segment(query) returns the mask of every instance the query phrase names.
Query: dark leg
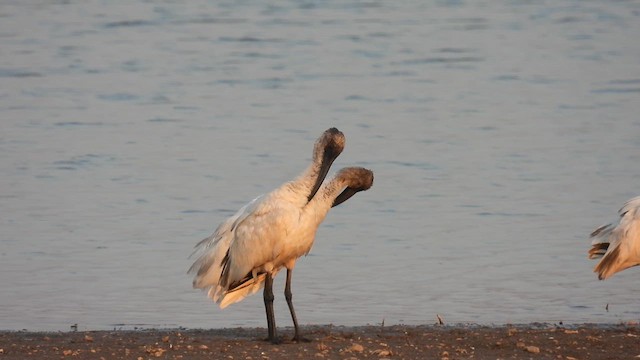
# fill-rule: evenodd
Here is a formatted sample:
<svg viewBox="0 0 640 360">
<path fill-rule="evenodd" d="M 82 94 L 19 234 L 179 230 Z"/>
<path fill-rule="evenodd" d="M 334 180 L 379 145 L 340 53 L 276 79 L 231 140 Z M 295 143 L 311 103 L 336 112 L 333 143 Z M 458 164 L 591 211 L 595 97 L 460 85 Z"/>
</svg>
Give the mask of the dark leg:
<svg viewBox="0 0 640 360">
<path fill-rule="evenodd" d="M 271 274 L 267 272 L 266 276 L 264 288 L 264 293 L 263 293 L 266 312 L 268 329 L 268 341 L 275 344 L 280 342 L 279 341 L 276 335 L 276 329 L 274 311 L 273 305 L 274 297 L 272 286 L 273 286 L 273 278 Z"/>
<path fill-rule="evenodd" d="M 295 336 L 294 334 L 293 340 L 298 342 L 303 341 L 310 341 L 307 339 L 303 338 L 300 334 L 299 328 L 292 300 L 291 284 L 292 274 L 292 269 L 287 269 L 286 281 L 284 294 L 290 311 L 294 326 Z"/>
</svg>

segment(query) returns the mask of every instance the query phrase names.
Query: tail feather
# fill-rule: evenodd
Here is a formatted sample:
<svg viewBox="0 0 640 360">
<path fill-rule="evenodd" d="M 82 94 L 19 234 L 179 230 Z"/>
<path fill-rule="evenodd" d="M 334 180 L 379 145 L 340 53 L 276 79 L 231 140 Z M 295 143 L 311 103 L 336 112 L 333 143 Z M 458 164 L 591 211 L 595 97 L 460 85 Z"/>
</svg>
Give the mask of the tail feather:
<svg viewBox="0 0 640 360">
<path fill-rule="evenodd" d="M 211 236 L 200 241 L 193 252 L 192 256 L 198 256 L 188 271 L 189 275 L 195 273 L 193 281 L 193 287 L 204 289 L 217 286 L 219 282 L 222 271 L 222 261 L 229 248 L 231 240 L 231 235 L 228 229 L 230 225 L 228 222 L 222 224 Z"/>
<path fill-rule="evenodd" d="M 598 279 L 602 280 L 606 279 L 622 269 L 620 267 L 620 247 L 616 246 L 606 253 L 600 261 L 594 268 L 594 272 L 598 273 Z"/>
<path fill-rule="evenodd" d="M 600 226 L 596 229 L 590 234 L 590 238 L 592 239 L 591 248 L 588 252 L 588 259 L 595 259 L 603 257 L 606 253 L 610 245 L 610 237 L 614 228 L 612 224 L 608 224 Z"/>
<path fill-rule="evenodd" d="M 609 243 L 596 243 L 598 244 L 593 244 L 591 249 L 589 251 L 589 259 L 595 259 L 603 257 L 606 253 L 606 252 L 609 247 Z"/>
<path fill-rule="evenodd" d="M 238 302 L 251 295 L 259 291 L 264 286 L 264 282 L 266 278 L 266 273 L 260 273 L 254 277 L 246 278 L 248 279 L 232 289 L 228 290 L 225 290 L 219 287 L 212 295 L 212 288 L 209 292 L 209 296 L 218 303 L 221 309 L 223 309 L 232 304 Z"/>
<path fill-rule="evenodd" d="M 594 272 L 598 273 L 598 279 L 603 280 L 609 278 L 618 272 L 634 266 L 640 265 L 640 196 L 628 200 L 619 211 L 620 219 L 616 224 L 610 224 L 601 226 L 591 233 L 592 243 L 587 255 L 591 259 L 601 259 L 594 268 Z"/>
<path fill-rule="evenodd" d="M 193 281 L 193 288 L 204 288 L 218 284 L 222 272 L 221 261 L 222 256 L 225 254 L 228 247 L 228 242 L 221 241 L 217 243 L 218 246 L 211 247 L 202 252 L 187 272 L 196 274 Z"/>
<path fill-rule="evenodd" d="M 244 206 L 217 227 L 213 234 L 199 242 L 190 257 L 197 257 L 188 271 L 189 274 L 195 274 L 193 281 L 193 287 L 205 290 L 208 296 L 223 308 L 244 298 L 256 292 L 261 288 L 265 278 L 265 274 L 249 274 L 245 279 L 229 283 L 228 269 L 232 260 L 229 250 L 234 239 L 237 226 L 241 223 L 259 207 L 264 196 L 260 195 Z"/>
<path fill-rule="evenodd" d="M 619 210 L 620 220 L 615 224 L 610 224 L 599 227 L 591 233 L 592 242 L 592 246 L 588 253 L 590 259 L 600 259 L 599 263 L 594 267 L 594 272 L 598 273 L 598 278 L 602 280 L 606 279 L 618 272 L 626 269 L 630 267 L 640 265 L 640 197 L 635 197 L 625 203 L 623 207 Z"/>
<path fill-rule="evenodd" d="M 594 243 L 601 240 L 605 240 L 605 242 L 613 229 L 613 225 L 611 224 L 607 224 L 599 227 L 593 231 L 590 235 L 590 237 L 594 239 L 593 240 Z"/>
<path fill-rule="evenodd" d="M 627 212 L 640 208 L 640 196 L 637 196 L 627 201 L 619 211 L 619 215 L 622 217 L 626 215 Z"/>
<path fill-rule="evenodd" d="M 616 262 L 616 259 L 619 252 L 615 243 L 612 247 L 611 238 L 614 228 L 613 224 L 607 224 L 599 227 L 590 234 L 591 240 L 592 238 L 591 248 L 588 252 L 588 259 L 595 259 L 602 258 L 594 268 L 594 272 L 598 273 L 598 277 L 601 281 L 612 275 L 616 271 L 612 271 L 613 267 Z"/>
</svg>

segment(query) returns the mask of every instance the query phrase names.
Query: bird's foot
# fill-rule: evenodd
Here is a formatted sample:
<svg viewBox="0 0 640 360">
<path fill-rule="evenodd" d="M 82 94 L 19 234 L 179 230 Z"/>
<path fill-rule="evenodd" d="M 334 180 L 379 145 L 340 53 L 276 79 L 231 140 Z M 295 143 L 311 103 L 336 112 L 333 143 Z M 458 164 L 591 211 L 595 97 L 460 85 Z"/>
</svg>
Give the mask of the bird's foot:
<svg viewBox="0 0 640 360">
<path fill-rule="evenodd" d="M 283 343 L 283 339 L 279 337 L 275 336 L 273 337 L 268 337 L 262 340 L 272 343 L 271 344 L 277 345 Z"/>
<path fill-rule="evenodd" d="M 299 335 L 295 335 L 292 339 L 293 342 L 300 343 L 307 343 L 312 342 L 312 340 L 308 338 Z"/>
</svg>

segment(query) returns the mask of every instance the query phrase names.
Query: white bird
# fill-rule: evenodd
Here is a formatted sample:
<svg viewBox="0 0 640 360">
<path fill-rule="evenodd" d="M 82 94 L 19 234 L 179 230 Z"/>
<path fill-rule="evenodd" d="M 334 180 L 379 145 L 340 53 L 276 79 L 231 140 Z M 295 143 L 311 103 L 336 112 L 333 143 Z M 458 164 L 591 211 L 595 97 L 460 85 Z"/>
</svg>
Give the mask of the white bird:
<svg viewBox="0 0 640 360">
<path fill-rule="evenodd" d="M 604 225 L 591 232 L 592 246 L 589 252 L 589 258 L 592 259 L 602 258 L 594 268 L 594 272 L 598 273 L 598 278 L 602 280 L 606 279 L 618 272 L 634 266 L 640 265 L 640 195 L 627 201 L 619 211 L 620 219 L 616 225 L 612 224 Z"/>
<path fill-rule="evenodd" d="M 294 325 L 294 341 L 304 340 L 300 334 L 292 301 L 291 279 L 296 260 L 310 251 L 318 227 L 331 207 L 342 203 L 359 191 L 367 190 L 373 183 L 373 172 L 362 168 L 344 168 L 330 181 L 320 188 L 332 163 L 343 150 L 345 141 L 343 133 L 331 127 L 315 143 L 312 163 L 300 176 L 276 189 L 251 201 L 219 226 L 213 234 L 196 245 L 197 259 L 188 271 L 196 274 L 193 281 L 194 288 L 208 289 L 208 295 L 223 308 L 256 292 L 264 285 L 264 298 L 270 342 L 278 343 L 273 306 L 273 279 L 283 266 L 287 269 L 285 295 Z"/>
</svg>

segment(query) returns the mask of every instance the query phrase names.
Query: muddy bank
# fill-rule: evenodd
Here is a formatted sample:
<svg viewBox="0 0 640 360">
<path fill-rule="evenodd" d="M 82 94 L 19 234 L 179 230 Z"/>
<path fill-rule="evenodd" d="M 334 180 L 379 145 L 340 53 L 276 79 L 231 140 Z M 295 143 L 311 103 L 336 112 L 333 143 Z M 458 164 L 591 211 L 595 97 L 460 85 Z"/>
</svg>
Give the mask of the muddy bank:
<svg viewBox="0 0 640 360">
<path fill-rule="evenodd" d="M 346 327 L 326 325 L 304 327 L 304 334 L 311 342 L 293 343 L 286 340 L 292 336 L 292 328 L 279 329 L 284 342 L 278 346 L 265 342 L 266 330 L 245 328 L 204 330 L 171 329 L 128 331 L 102 331 L 45 333 L 39 332 L 0 332 L 0 359 L 252 359 L 378 359 L 382 358 L 401 359 L 631 359 L 640 357 L 640 326 L 636 323 L 612 325 L 583 325 L 568 327 L 546 324 L 538 324 L 491 327 L 467 325 L 445 326 L 374 326 Z"/>
</svg>

